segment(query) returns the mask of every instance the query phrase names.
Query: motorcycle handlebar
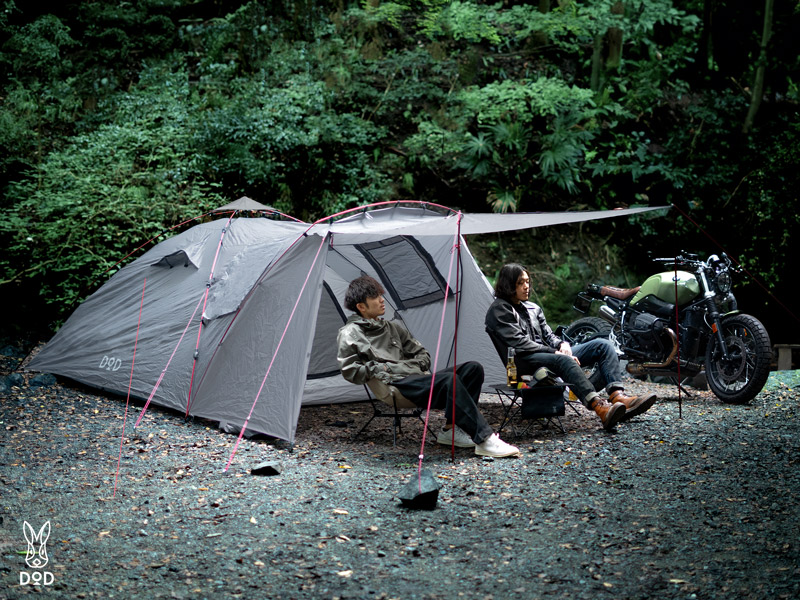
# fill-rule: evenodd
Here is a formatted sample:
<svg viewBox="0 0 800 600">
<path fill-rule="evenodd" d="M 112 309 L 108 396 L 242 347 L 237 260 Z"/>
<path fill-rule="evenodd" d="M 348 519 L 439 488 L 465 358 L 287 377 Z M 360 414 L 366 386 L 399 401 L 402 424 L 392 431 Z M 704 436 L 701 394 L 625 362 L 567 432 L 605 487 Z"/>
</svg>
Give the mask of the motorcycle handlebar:
<svg viewBox="0 0 800 600">
<path fill-rule="evenodd" d="M 721 253 L 721 257 L 714 254 L 710 255 L 706 261 L 699 260 L 697 254 L 688 253 L 684 255 L 679 254 L 675 257 L 663 258 L 654 258 L 653 262 L 669 264 L 670 263 L 685 266 L 687 265 L 695 267 L 704 266 L 712 266 L 717 263 L 725 263 L 730 269 L 731 265 L 731 261 L 725 252 Z"/>
<path fill-rule="evenodd" d="M 665 258 L 654 258 L 652 261 L 662 263 L 676 263 L 682 265 L 695 265 L 702 264 L 702 261 L 679 255 L 675 257 Z"/>
</svg>

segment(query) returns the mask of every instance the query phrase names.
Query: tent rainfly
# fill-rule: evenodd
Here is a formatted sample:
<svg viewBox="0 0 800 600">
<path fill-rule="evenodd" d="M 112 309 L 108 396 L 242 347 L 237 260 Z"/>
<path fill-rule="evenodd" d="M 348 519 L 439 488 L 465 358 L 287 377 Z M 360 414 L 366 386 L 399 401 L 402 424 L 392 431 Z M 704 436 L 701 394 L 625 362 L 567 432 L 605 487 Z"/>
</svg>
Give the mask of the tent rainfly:
<svg viewBox="0 0 800 600">
<path fill-rule="evenodd" d="M 491 288 L 468 249 L 462 235 L 513 230 L 626 215 L 657 209 L 645 208 L 588 212 L 495 214 L 466 214 L 421 203 L 388 203 L 349 211 L 339 220 L 329 218 L 315 223 L 234 217 L 239 210 L 259 210 L 257 203 L 247 198 L 248 206 L 226 205 L 232 216 L 201 224 L 160 243 L 119 271 L 82 303 L 27 367 L 32 370 L 54 373 L 103 390 L 137 398 L 190 415 L 216 421 L 224 431 L 262 433 L 292 442 L 301 405 L 365 400 L 368 391 L 343 380 L 336 362 L 336 333 L 348 316 L 342 304 L 348 282 L 364 273 L 377 278 L 386 289 L 387 319 L 399 319 L 437 358 L 438 369 L 471 359 L 484 363 L 487 383 L 504 380 L 504 370 L 481 323 L 493 297 Z M 136 342 L 135 364 L 131 375 L 131 363 Z"/>
</svg>

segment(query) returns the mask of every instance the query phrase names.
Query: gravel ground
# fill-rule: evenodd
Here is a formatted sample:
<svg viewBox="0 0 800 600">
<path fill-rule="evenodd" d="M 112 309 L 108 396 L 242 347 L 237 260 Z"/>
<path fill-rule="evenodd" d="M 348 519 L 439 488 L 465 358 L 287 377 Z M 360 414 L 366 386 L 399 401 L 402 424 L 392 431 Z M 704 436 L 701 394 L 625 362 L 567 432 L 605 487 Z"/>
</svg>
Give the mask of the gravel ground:
<svg viewBox="0 0 800 600">
<path fill-rule="evenodd" d="M 519 459 L 482 460 L 468 451 L 426 443 L 423 463 L 443 485 L 434 511 L 401 508 L 397 493 L 416 473 L 422 425 L 406 422 L 394 448 L 389 422 L 374 422 L 356 441 L 352 437 L 372 412 L 366 403 L 303 408 L 293 449 L 281 441 L 243 440 L 229 471 L 223 472 L 237 439 L 204 422 L 187 421 L 170 412 L 152 408 L 137 431 L 131 431 L 138 407 L 129 409 L 116 484 L 125 401 L 62 381 L 40 387 L 28 372 L 3 394 L 0 410 L 3 443 L 0 452 L 0 598 L 17 598 L 45 592 L 58 597 L 182 598 L 519 599 L 544 598 L 775 599 L 800 597 L 800 501 L 798 371 L 773 373 L 766 389 L 748 406 L 725 406 L 705 390 L 679 397 L 672 385 L 631 382 L 629 391 L 656 390 L 661 400 L 645 415 L 620 425 L 615 433 L 604 433 L 597 418 L 582 408 L 561 418 L 566 431 L 516 423 L 502 435 L 524 451 Z M 38 571 L 25 565 L 24 520 L 38 530 L 48 520 L 51 524 L 43 586 L 23 582 Z M 496 398 L 486 394 L 481 405 L 490 422 L 498 423 L 503 412 Z M 271 460 L 281 472 L 273 476 L 253 475 L 250 469 Z M 0 376 L 18 369 L 20 358 L 0 358 Z"/>
</svg>

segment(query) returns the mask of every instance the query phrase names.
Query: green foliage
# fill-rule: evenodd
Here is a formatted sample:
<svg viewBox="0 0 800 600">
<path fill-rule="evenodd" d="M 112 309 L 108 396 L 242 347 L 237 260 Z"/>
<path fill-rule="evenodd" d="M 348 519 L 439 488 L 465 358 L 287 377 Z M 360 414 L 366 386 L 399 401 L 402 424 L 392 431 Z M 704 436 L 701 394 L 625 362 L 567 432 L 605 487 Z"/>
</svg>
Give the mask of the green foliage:
<svg viewBox="0 0 800 600">
<path fill-rule="evenodd" d="M 65 61 L 64 53 L 77 43 L 69 36 L 69 28 L 55 15 L 43 15 L 30 24 L 26 24 L 13 33 L 4 45 L 0 60 L 9 69 L 8 77 L 18 79 L 40 78 L 47 79 L 56 77 L 69 69 L 70 63 Z"/>
<path fill-rule="evenodd" d="M 460 97 L 468 114 L 472 114 L 480 129 L 477 133 L 468 133 L 460 164 L 467 169 L 471 179 L 491 185 L 486 199 L 495 211 L 504 212 L 531 208 L 529 199 L 551 186 L 570 193 L 577 193 L 582 176 L 581 169 L 588 142 L 594 137 L 590 130 L 596 113 L 590 91 L 567 85 L 557 79 L 544 77 L 534 81 L 511 82 L 505 81 L 478 88 L 473 86 L 463 91 Z"/>
<path fill-rule="evenodd" d="M 474 115 L 479 124 L 494 123 L 502 119 L 512 118 L 528 124 L 537 116 L 554 116 L 566 113 L 581 113 L 592 107 L 592 93 L 588 90 L 565 84 L 562 80 L 549 77 L 541 77 L 534 80 L 512 81 L 508 80 L 489 84 L 479 87 L 473 86 L 463 91 L 461 96 L 465 109 Z"/>
<path fill-rule="evenodd" d="M 2 278 L 9 286 L 36 279 L 49 303 L 71 302 L 96 276 L 135 245 L 181 220 L 244 194 L 306 220 L 363 203 L 413 196 L 476 211 L 554 210 L 609 208 L 634 203 L 677 204 L 775 286 L 786 280 L 787 257 L 796 252 L 794 212 L 784 209 L 797 203 L 798 87 L 800 68 L 792 36 L 800 15 L 781 7 L 770 46 L 768 88 L 751 137 L 740 134 L 756 52 L 746 41 L 760 36 L 757 8 L 711 3 L 711 21 L 703 22 L 702 2 L 677 4 L 669 0 L 625 0 L 623 14 L 614 13 L 615 0 L 552 2 L 550 11 L 540 13 L 538 3 L 425 0 L 338 2 L 327 0 L 251 0 L 213 3 L 155 0 L 117 4 L 95 0 L 42 9 L 5 0 L 0 16 L 0 158 Z M 635 222 L 633 236 L 623 223 L 606 224 L 602 232 L 628 232 L 613 238 L 630 260 L 644 262 L 645 249 L 680 244 L 697 227 L 672 212 L 667 220 Z M 560 249 L 548 269 L 555 282 L 583 279 L 582 257 Z M 607 58 L 612 30 L 621 36 L 621 59 L 615 67 L 592 71 Z M 547 293 L 550 304 L 570 290 L 562 286 Z M 738 25 L 729 33 L 713 29 L 721 21 Z"/>
<path fill-rule="evenodd" d="M 187 112 L 188 83 L 185 76 L 170 74 L 151 85 L 116 98 L 116 122 L 110 122 L 89 133 L 76 135 L 63 149 L 49 153 L 36 172 L 9 185 L 7 194 L 14 207 L 0 215 L 0 232 L 7 252 L 0 261 L 4 283 L 18 282 L 22 278 L 35 278 L 41 282 L 41 292 L 49 301 L 71 306 L 97 277 L 132 248 L 161 232 L 166 226 L 200 214 L 223 201 L 199 176 L 185 124 L 190 118 Z"/>
<path fill-rule="evenodd" d="M 430 167 L 439 162 L 447 162 L 448 156 L 452 162 L 452 157 L 460 153 L 465 147 L 465 136 L 455 128 L 442 125 L 432 120 L 423 120 L 418 125 L 417 132 L 410 135 L 404 140 L 403 145 L 416 162 L 426 167 Z"/>
<path fill-rule="evenodd" d="M 401 20 L 402 16 L 411 9 L 410 7 L 396 2 L 385 2 L 375 3 L 368 0 L 362 0 L 362 6 L 350 8 L 346 13 L 345 18 L 350 19 L 355 22 L 357 26 L 365 30 L 379 26 L 387 26 L 399 31 L 403 26 Z"/>
<path fill-rule="evenodd" d="M 501 41 L 500 33 L 492 23 L 496 21 L 497 13 L 494 7 L 478 4 L 474 2 L 466 2 L 455 0 L 447 3 L 435 2 L 431 8 L 423 14 L 420 25 L 421 32 L 431 38 L 442 37 L 447 37 L 457 41 L 464 41 L 474 43 L 487 42 L 497 44 Z"/>
</svg>

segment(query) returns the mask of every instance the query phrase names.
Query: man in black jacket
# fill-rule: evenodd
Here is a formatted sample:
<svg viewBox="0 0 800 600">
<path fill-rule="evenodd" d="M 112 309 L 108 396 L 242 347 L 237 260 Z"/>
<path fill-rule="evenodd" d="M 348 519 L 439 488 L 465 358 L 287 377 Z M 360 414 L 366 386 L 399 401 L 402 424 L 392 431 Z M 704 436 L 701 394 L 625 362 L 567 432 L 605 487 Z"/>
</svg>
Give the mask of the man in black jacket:
<svg viewBox="0 0 800 600">
<path fill-rule="evenodd" d="M 530 278 L 526 269 L 518 264 L 512 263 L 504 266 L 499 273 L 495 288 L 495 299 L 487 313 L 485 321 L 486 330 L 500 350 L 515 349 L 517 370 L 520 375 L 533 374 L 535 370 L 543 366 L 562 378 L 585 406 L 598 414 L 606 430 L 612 430 L 617 423 L 643 413 L 653 406 L 656 400 L 655 394 L 632 397 L 625 394 L 622 382 L 622 370 L 616 351 L 607 339 L 597 339 L 571 347 L 569 343 L 558 337 L 547 324 L 541 307 L 528 301 L 530 290 Z M 581 368 L 581 364 L 597 364 L 609 399 L 600 396 Z"/>
</svg>

